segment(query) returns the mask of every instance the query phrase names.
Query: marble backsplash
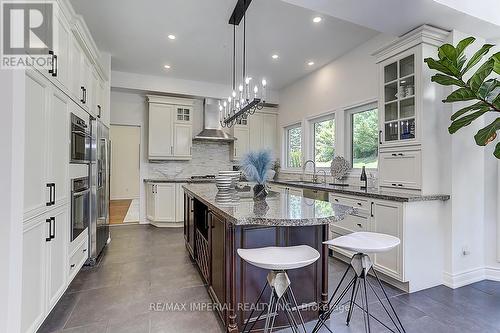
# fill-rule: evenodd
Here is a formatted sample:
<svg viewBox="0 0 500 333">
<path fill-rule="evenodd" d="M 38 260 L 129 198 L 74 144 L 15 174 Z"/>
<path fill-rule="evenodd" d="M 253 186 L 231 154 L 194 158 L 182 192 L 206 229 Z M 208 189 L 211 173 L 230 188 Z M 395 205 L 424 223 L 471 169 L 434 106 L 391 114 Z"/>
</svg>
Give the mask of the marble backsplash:
<svg viewBox="0 0 500 333">
<path fill-rule="evenodd" d="M 193 141 L 192 152 L 192 159 L 188 161 L 149 161 L 147 164 L 147 173 L 146 178 L 188 178 L 194 175 L 205 175 L 209 174 L 216 175 L 221 170 L 232 170 L 234 164 L 230 159 L 230 154 L 231 144 L 227 142 L 197 141 Z"/>
</svg>

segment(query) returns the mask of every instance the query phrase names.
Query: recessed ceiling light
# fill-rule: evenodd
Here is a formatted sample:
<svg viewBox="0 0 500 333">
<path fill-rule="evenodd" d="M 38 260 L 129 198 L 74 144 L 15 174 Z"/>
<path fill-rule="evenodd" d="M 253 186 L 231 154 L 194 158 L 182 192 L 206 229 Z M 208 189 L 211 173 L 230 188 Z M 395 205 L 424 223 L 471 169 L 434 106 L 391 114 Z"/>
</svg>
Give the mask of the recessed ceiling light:
<svg viewBox="0 0 500 333">
<path fill-rule="evenodd" d="M 175 40 L 176 38 L 176 36 L 171 34 L 167 36 L 169 37 L 168 38 L 172 40 Z"/>
<path fill-rule="evenodd" d="M 274 59 L 278 59 L 279 57 L 279 55 L 277 54 L 273 54 L 272 57 Z"/>
<path fill-rule="evenodd" d="M 322 21 L 322 18 L 318 16 L 316 17 L 314 17 L 313 20 L 314 23 L 318 23 Z"/>
<path fill-rule="evenodd" d="M 309 61 L 307 64 L 309 65 L 307 66 L 313 66 L 314 64 L 314 62 L 313 61 Z"/>
<path fill-rule="evenodd" d="M 166 69 L 170 69 L 172 67 L 169 65 L 164 65 L 165 70 Z"/>
</svg>

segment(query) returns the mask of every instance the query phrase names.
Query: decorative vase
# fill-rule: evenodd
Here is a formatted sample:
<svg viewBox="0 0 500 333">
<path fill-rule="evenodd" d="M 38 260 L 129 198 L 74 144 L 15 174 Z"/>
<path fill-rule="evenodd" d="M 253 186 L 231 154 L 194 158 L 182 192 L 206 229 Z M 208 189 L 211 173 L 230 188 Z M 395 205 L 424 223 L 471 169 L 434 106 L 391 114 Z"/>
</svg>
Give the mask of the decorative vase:
<svg viewBox="0 0 500 333">
<path fill-rule="evenodd" d="M 264 200 L 268 194 L 268 193 L 265 186 L 262 184 L 257 184 L 253 187 L 254 195 L 254 200 Z"/>
</svg>

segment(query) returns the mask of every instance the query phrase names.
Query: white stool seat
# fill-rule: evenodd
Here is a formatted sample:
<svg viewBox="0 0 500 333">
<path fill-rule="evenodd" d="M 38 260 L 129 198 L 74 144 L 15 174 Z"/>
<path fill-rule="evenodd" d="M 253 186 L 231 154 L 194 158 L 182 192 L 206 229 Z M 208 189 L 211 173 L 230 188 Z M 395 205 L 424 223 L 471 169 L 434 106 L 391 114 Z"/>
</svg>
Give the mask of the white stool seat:
<svg viewBox="0 0 500 333">
<path fill-rule="evenodd" d="M 388 251 L 400 244 L 400 239 L 391 235 L 369 232 L 357 232 L 338 237 L 334 239 L 324 242 L 324 244 L 330 245 L 338 248 L 360 253 L 379 253 Z"/>
<path fill-rule="evenodd" d="M 269 247 L 250 249 L 238 249 L 237 252 L 240 257 L 245 261 L 257 267 L 270 270 L 287 270 L 299 268 L 307 266 L 313 263 L 319 259 L 320 253 L 312 247 L 305 245 L 299 245 L 301 246 L 279 247 Z"/>
</svg>

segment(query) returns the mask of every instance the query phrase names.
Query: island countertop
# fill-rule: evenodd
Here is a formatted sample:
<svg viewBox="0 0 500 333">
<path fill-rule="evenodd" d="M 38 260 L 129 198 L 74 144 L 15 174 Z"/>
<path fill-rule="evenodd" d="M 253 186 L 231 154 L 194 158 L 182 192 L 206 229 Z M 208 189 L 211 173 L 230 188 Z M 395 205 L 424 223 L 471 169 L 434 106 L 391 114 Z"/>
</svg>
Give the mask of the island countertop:
<svg viewBox="0 0 500 333">
<path fill-rule="evenodd" d="M 355 213 L 355 208 L 319 200 L 310 199 L 297 195 L 286 192 L 270 192 L 265 201 L 254 201 L 252 188 L 247 191 L 234 191 L 229 194 L 227 193 L 219 192 L 215 184 L 189 184 L 183 186 L 184 190 L 206 205 L 211 209 L 221 214 L 231 223 L 239 225 L 282 226 L 304 226 L 325 225 L 342 220 L 347 215 Z"/>
</svg>

